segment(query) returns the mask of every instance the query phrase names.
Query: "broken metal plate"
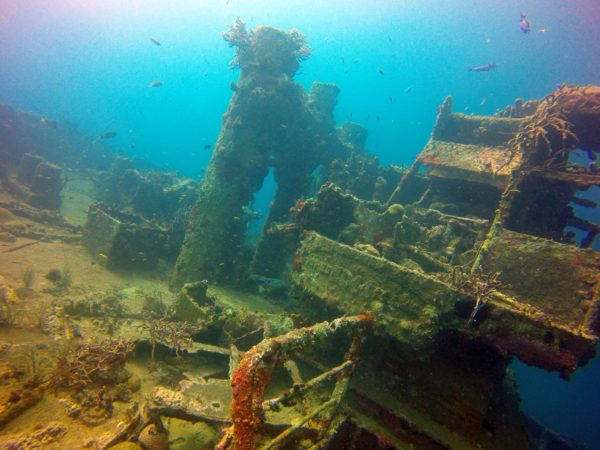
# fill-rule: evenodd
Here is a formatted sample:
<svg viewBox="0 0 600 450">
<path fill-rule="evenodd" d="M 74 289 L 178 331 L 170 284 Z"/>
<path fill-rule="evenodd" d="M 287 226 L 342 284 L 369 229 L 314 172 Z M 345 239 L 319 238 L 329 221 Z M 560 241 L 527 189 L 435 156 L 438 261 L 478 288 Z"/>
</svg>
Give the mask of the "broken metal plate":
<svg viewBox="0 0 600 450">
<path fill-rule="evenodd" d="M 355 249 L 324 237 L 314 232 L 309 232 L 303 242 L 294 263 L 295 267 L 292 276 L 293 282 L 308 293 L 321 299 L 330 306 L 337 308 L 346 314 L 371 313 L 383 330 L 400 341 L 413 347 L 428 342 L 443 326 L 457 326 L 461 319 L 454 312 L 456 302 L 463 297 L 458 291 L 430 276 Z"/>
<path fill-rule="evenodd" d="M 512 154 L 509 148 L 501 146 L 485 146 L 442 141 L 431 139 L 419 157 L 423 164 L 428 167 L 430 175 L 434 177 L 455 179 L 488 184 L 496 187 L 503 188 L 507 185 L 511 172 L 521 164 L 521 153 Z"/>
<path fill-rule="evenodd" d="M 566 375 L 591 358 L 598 338 L 587 332 L 585 326 L 567 326 L 560 322 L 561 316 L 555 318 L 538 307 L 519 301 L 497 291 L 489 300 L 473 325 L 454 311 L 464 298 L 460 292 L 433 277 L 371 255 L 311 232 L 306 234 L 296 259 L 292 278 L 294 283 L 305 291 L 347 314 L 366 312 L 372 314 L 379 329 L 414 349 L 427 344 L 444 328 L 456 329 L 469 336 L 482 340 L 504 355 L 515 355 L 527 363 L 550 370 L 557 370 Z M 522 253 L 524 267 L 535 276 L 535 269 Z M 517 252 L 505 260 L 512 265 L 519 256 Z M 539 288 L 551 293 L 552 284 L 546 279 L 546 286 Z M 554 302 L 568 293 L 558 290 Z M 592 308 L 584 315 L 588 321 L 596 309 Z M 499 270 L 500 266 L 484 266 L 485 270 Z M 552 246 L 552 241 L 538 240 Z"/>
<path fill-rule="evenodd" d="M 480 264 L 485 273 L 500 272 L 500 278 L 504 286 L 498 290 L 522 304 L 537 308 L 555 323 L 560 324 L 575 332 L 596 334 L 599 319 L 600 253 L 591 249 L 583 249 L 573 245 L 567 245 L 549 240 L 511 231 L 498 227 L 490 238 Z"/>
<path fill-rule="evenodd" d="M 202 420 L 210 422 L 226 423 L 230 422 L 230 407 L 232 399 L 231 386 L 229 380 L 221 379 L 208 379 L 182 380 L 177 391 L 162 387 L 155 388 L 151 397 L 151 409 L 160 415 L 176 417 L 186 420 L 197 421 Z"/>
</svg>

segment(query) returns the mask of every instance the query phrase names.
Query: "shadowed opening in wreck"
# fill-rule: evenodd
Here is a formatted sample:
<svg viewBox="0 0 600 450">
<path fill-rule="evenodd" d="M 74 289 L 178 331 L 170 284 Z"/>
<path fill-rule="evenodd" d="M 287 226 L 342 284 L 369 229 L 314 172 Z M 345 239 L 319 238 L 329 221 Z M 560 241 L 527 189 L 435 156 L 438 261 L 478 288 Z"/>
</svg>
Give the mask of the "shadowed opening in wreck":
<svg viewBox="0 0 600 450">
<path fill-rule="evenodd" d="M 600 187 L 593 185 L 590 189 L 583 191 L 578 191 L 576 196 L 571 203 L 575 217 L 596 226 L 600 226 L 600 208 L 598 207 L 597 200 L 600 196 Z M 580 247 L 598 249 L 600 249 L 600 240 L 597 235 L 591 237 L 587 231 L 574 226 L 569 226 L 564 229 L 564 237 Z M 596 205 L 591 207 L 592 203 Z"/>
<path fill-rule="evenodd" d="M 588 180 L 597 173 L 597 144 L 583 144 L 569 151 L 569 158 L 564 164 L 550 172 L 550 176 L 539 174 L 533 175 L 523 180 L 517 187 L 518 193 L 512 203 L 510 218 L 506 224 L 508 229 L 564 243 L 572 244 L 584 248 L 597 248 L 600 231 L 600 212 L 598 208 L 599 188 Z"/>
<path fill-rule="evenodd" d="M 308 197 L 314 197 L 322 185 L 326 182 L 327 178 L 327 174 L 325 169 L 323 165 L 319 164 L 311 173 L 311 177 L 312 181 L 310 191 L 308 194 Z"/>
<path fill-rule="evenodd" d="M 590 436 L 592 430 L 597 427 L 596 413 L 597 403 L 588 400 L 600 398 L 600 388 L 595 379 L 600 362 L 596 359 L 573 375 L 569 381 L 564 381 L 555 373 L 551 373 L 541 369 L 527 365 L 515 359 L 510 367 L 516 377 L 521 405 L 523 411 L 537 421 L 557 432 L 566 435 Z M 576 411 L 576 414 L 564 414 L 564 411 Z"/>
<path fill-rule="evenodd" d="M 254 193 L 253 198 L 249 204 L 244 207 L 244 219 L 247 223 L 246 240 L 246 245 L 256 246 L 261 234 L 263 227 L 268 216 L 269 210 L 275 194 L 277 186 L 274 175 L 273 168 L 269 168 L 269 172 L 263 181 L 262 187 L 258 191 Z"/>
<path fill-rule="evenodd" d="M 446 214 L 457 215 L 486 219 L 493 219 L 495 211 L 500 200 L 501 192 L 498 188 L 487 184 L 461 180 L 438 178 L 433 177 L 428 188 L 414 204 L 420 207 L 434 209 Z"/>
<path fill-rule="evenodd" d="M 600 224 L 600 209 L 598 203 L 600 196 L 600 186 L 590 186 L 589 188 L 576 191 L 570 205 L 573 211 L 575 218 L 583 224 L 591 224 L 597 228 Z M 588 247 L 596 249 L 600 248 L 600 241 L 597 234 L 590 232 L 575 225 L 571 225 L 564 228 L 563 234 L 564 238 L 581 247 Z M 569 154 L 569 163 L 575 167 L 591 173 L 596 173 L 597 169 L 597 154 L 587 148 L 579 147 Z"/>
</svg>

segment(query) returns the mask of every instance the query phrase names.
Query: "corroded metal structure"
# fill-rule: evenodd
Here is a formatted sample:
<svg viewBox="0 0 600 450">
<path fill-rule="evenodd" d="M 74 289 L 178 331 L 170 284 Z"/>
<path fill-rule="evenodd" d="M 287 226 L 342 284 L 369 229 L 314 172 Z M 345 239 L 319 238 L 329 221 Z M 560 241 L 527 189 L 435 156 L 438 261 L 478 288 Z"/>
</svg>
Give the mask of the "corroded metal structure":
<svg viewBox="0 0 600 450">
<path fill-rule="evenodd" d="M 313 399 L 295 387 L 309 413 L 294 426 L 290 420 L 277 423 L 284 436 L 301 429 L 311 443 L 293 441 L 300 448 L 440 448 L 483 449 L 528 448 L 530 443 L 508 367 L 512 356 L 547 370 L 559 371 L 564 378 L 592 358 L 600 330 L 600 254 L 591 248 L 600 228 L 577 208 L 597 208 L 585 191 L 600 186 L 596 162 L 600 144 L 600 87 L 562 87 L 540 101 L 523 103 L 492 118 L 453 113 L 451 97 L 441 105 L 431 138 L 410 169 L 386 170 L 364 153 L 364 129 L 348 125 L 335 129 L 332 116 L 338 89 L 331 85 L 315 84 L 309 96 L 291 79 L 305 54 L 303 36 L 262 27 L 249 34 L 239 21 L 224 38 L 237 49 L 241 76 L 224 121 L 219 141 L 192 212 L 173 281 L 175 285 L 202 279 L 236 284 L 252 273 L 291 283 L 294 301 L 286 306 L 297 327 L 367 313 L 374 323 L 352 381 L 345 386 L 335 416 L 321 424 L 327 439 L 314 438 L 315 418 L 321 412 Z M 258 434 L 265 443 L 274 436 L 264 420 L 262 399 L 267 382 L 289 348 L 311 341 L 317 325 L 273 338 L 265 331 L 266 340 L 246 352 L 232 378 L 231 430 L 224 436 L 221 447 L 251 448 Z M 260 185 L 270 166 L 279 185 L 260 242 L 252 252 L 242 244 L 247 223 L 242 211 Z M 312 354 L 311 365 L 318 368 L 328 356 Z M 312 180 L 319 189 L 314 198 L 306 198 Z M 186 387 L 178 395 L 188 400 Z M 178 309 L 188 304 L 179 298 Z"/>
<path fill-rule="evenodd" d="M 509 423 L 491 425 L 495 413 L 491 405 L 505 402 L 503 408 L 512 408 L 505 397 L 511 390 L 503 387 L 507 356 L 515 355 L 525 362 L 549 370 L 559 371 L 564 378 L 593 356 L 599 333 L 600 253 L 590 248 L 599 226 L 579 216 L 575 205 L 595 209 L 595 202 L 585 198 L 585 190 L 600 186 L 595 163 L 599 147 L 600 87 L 573 88 L 562 87 L 539 102 L 533 114 L 518 118 L 468 116 L 451 112 L 451 98 L 442 104 L 431 139 L 385 205 L 361 200 L 331 185 L 323 186 L 315 199 L 301 204 L 296 220 L 306 232 L 294 261 L 293 282 L 306 293 L 321 300 L 324 308 L 348 314 L 370 311 L 377 331 L 392 339 L 387 358 L 403 362 L 385 364 L 379 379 L 398 377 L 391 401 L 373 394 L 368 387 L 357 385 L 354 393 L 380 417 L 390 415 L 398 426 L 423 432 L 428 437 L 417 448 L 475 448 L 522 448 L 525 438 Z M 480 361 L 472 355 L 465 361 L 473 345 L 483 345 L 490 353 Z M 414 443 L 415 433 L 395 434 L 402 444 Z M 496 366 L 469 382 L 469 371 Z M 475 430 L 483 425 L 497 429 L 485 438 Z M 442 430 L 453 430 L 465 440 L 459 444 Z M 362 420 L 362 426 L 375 433 L 377 428 Z M 335 210 L 336 221 L 329 220 L 325 212 Z M 573 162 L 575 153 L 583 154 L 583 162 Z M 451 386 L 461 385 L 459 398 Z M 392 433 L 395 427 L 380 423 Z M 421 373 L 418 383 L 414 381 L 415 373 Z M 436 370 L 444 367 L 443 379 Z M 488 389 L 482 390 L 481 382 L 488 383 Z M 410 364 L 412 374 L 402 368 Z M 507 426 L 501 439 L 500 427 Z M 453 420 L 464 413 L 463 421 Z"/>
<path fill-rule="evenodd" d="M 335 375 L 339 377 L 330 398 L 294 425 L 276 437 L 264 447 L 270 449 L 281 448 L 282 444 L 310 420 L 314 419 L 328 409 L 334 408 L 341 402 L 346 391 L 351 372 L 356 364 L 365 328 L 369 321 L 369 317 L 364 315 L 340 318 L 330 323 L 326 322 L 305 328 L 294 330 L 284 335 L 265 340 L 248 351 L 240 362 L 232 378 L 233 398 L 231 414 L 233 423 L 231 441 L 227 434 L 218 448 L 234 448 L 238 450 L 250 450 L 255 448 L 255 434 L 263 421 L 263 400 L 265 389 L 275 367 L 284 363 L 293 352 L 331 338 L 334 334 L 344 331 L 354 335 L 351 346 L 343 363 L 301 386 L 296 385 L 291 390 L 277 398 L 267 402 L 266 406 L 274 411 L 281 405 L 291 405 L 293 397 L 300 397 L 299 391 L 306 391 L 306 386 L 313 386 Z M 330 424 L 333 414 L 329 411 L 329 419 L 326 424 Z M 318 440 L 323 440 L 327 436 L 320 435 Z"/>
<path fill-rule="evenodd" d="M 522 414 L 510 367 L 511 357 L 567 377 L 592 358 L 600 336 L 600 265 L 597 193 L 600 186 L 597 159 L 600 148 L 600 87 L 562 87 L 539 101 L 520 102 L 490 118 L 453 113 L 450 97 L 441 105 L 431 138 L 411 167 L 380 167 L 376 157 L 365 152 L 366 130 L 355 123 L 336 127 L 332 115 L 339 89 L 333 84 L 315 83 L 309 93 L 292 80 L 300 61 L 309 55 L 303 35 L 264 27 L 249 32 L 239 20 L 223 38 L 238 51 L 234 62 L 241 69 L 214 154 L 201 185 L 175 175 L 137 170 L 131 161 L 113 156 L 111 170 L 91 171 L 98 179 L 93 190 L 84 184 L 76 202 L 63 195 L 63 204 L 91 204 L 85 229 L 67 223 L 58 211 L 64 170 L 107 163 L 99 145 L 83 153 L 76 138 L 66 148 L 59 145 L 64 135 L 40 121 L 0 106 L 0 162 L 2 188 L 28 204 L 5 198 L 0 203 L 0 240 L 6 243 L 1 260 L 11 274 L 0 276 L 0 327 L 30 326 L 44 330 L 38 336 L 25 333 L 20 344 L 0 344 L 0 373 L 8 388 L 0 392 L 0 426 L 29 416 L 32 432 L 0 436 L 3 448 L 39 447 L 42 443 L 70 448 L 138 448 L 168 448 L 170 431 L 177 445 L 193 435 L 176 421 L 203 422 L 206 441 L 193 447 L 304 449 L 532 449 L 556 447 L 532 439 L 531 422 Z M 252 198 L 271 167 L 278 187 L 257 246 L 245 241 Z M 156 268 L 155 276 L 169 272 L 164 263 L 176 254 L 185 235 L 171 284 L 179 289 L 171 294 L 162 280 L 116 289 L 116 278 L 104 268 Z M 33 266 L 17 276 L 14 254 L 34 265 L 56 264 L 58 253 L 76 262 L 76 287 L 69 267 L 49 269 L 46 279 L 54 285 L 35 292 Z M 113 420 L 112 430 L 84 443 L 63 425 L 38 426 L 52 413 L 64 418 L 65 412 L 85 429 Z M 124 363 L 135 344 L 138 370 L 146 365 L 154 384 L 145 383 Z M 82 240 L 96 261 L 65 245 Z M 45 137 L 33 148 L 23 145 L 28 134 Z M 97 276 L 101 290 L 86 285 Z"/>
<path fill-rule="evenodd" d="M 278 186 L 267 220 L 267 225 L 289 215 L 289 209 L 298 198 L 308 193 L 312 181 L 311 174 L 318 165 L 328 161 L 338 145 L 334 133 L 332 112 L 337 100 L 338 87 L 316 82 L 309 95 L 292 79 L 299 66 L 299 61 L 309 56 L 303 35 L 295 31 L 285 32 L 268 27 L 261 27 L 249 33 L 241 22 L 237 22 L 229 33 L 224 36 L 231 46 L 236 46 L 238 51 L 235 62 L 241 69 L 240 81 L 233 87 L 235 91 L 227 112 L 224 116 L 222 130 L 199 192 L 199 198 L 191 213 L 188 229 L 175 271 L 174 285 L 198 279 L 235 279 L 242 256 L 246 224 L 243 207 L 251 202 L 253 194 L 260 189 L 270 167 L 274 169 L 274 176 Z M 278 254 L 272 251 L 266 256 L 268 245 L 261 244 L 253 265 L 260 274 L 264 264 L 278 265 L 278 262 L 264 262 L 266 257 L 278 259 Z"/>
</svg>

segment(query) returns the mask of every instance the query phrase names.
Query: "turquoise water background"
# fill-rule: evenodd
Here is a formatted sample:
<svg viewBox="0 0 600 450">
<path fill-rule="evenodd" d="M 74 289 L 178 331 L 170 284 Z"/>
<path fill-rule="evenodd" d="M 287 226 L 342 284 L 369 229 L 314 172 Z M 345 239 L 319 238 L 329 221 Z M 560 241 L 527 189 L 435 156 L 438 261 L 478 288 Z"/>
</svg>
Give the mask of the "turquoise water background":
<svg viewBox="0 0 600 450">
<path fill-rule="evenodd" d="M 487 115 L 519 98 L 540 98 L 560 84 L 600 84 L 600 2 L 596 0 L 505 0 L 317 1 L 221 0 L 217 1 L 97 0 L 0 0 L 0 100 L 19 108 L 32 110 L 57 120 L 60 126 L 75 126 L 93 138 L 109 130 L 119 133 L 110 143 L 120 152 L 152 161 L 158 165 L 197 178 L 211 157 L 204 145 L 214 145 L 231 92 L 228 85 L 240 74 L 227 66 L 234 54 L 219 34 L 238 16 L 251 27 L 267 24 L 286 29 L 296 28 L 308 37 L 313 56 L 304 63 L 296 79 L 307 88 L 315 79 L 339 84 L 341 92 L 335 118 L 340 122 L 351 119 L 369 128 L 367 147 L 385 163 L 410 164 L 429 138 L 437 108 L 447 94 L 455 96 L 455 110 Z M 525 409 L 556 430 L 586 441 L 591 448 L 600 448 L 600 415 L 595 411 L 600 401 L 600 365 L 597 361 L 575 375 L 571 384 L 558 380 L 558 376 L 518 365 L 517 369 Z M 533 30 L 528 35 L 519 31 L 520 12 L 527 12 Z M 270 198 L 271 181 L 257 198 L 257 209 L 264 209 Z M 494 62 L 497 69 L 481 73 L 468 72 L 468 67 Z M 159 88 L 149 87 L 154 79 L 164 82 Z M 154 45 L 148 37 L 159 39 L 161 46 Z"/>
</svg>

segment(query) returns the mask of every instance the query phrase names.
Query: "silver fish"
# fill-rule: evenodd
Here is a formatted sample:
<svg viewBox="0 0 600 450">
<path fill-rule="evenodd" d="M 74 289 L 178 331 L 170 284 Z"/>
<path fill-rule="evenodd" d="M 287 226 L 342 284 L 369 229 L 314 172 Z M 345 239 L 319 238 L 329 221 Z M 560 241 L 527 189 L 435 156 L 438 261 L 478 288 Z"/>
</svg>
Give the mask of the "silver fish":
<svg viewBox="0 0 600 450">
<path fill-rule="evenodd" d="M 481 72 L 490 71 L 496 68 L 498 66 L 494 63 L 490 63 L 481 66 L 477 66 L 469 67 L 468 71 Z"/>
<path fill-rule="evenodd" d="M 40 121 L 43 125 L 56 129 L 57 128 L 57 124 L 56 120 L 43 116 Z"/>
<path fill-rule="evenodd" d="M 98 136 L 98 139 L 109 139 L 113 138 L 117 136 L 117 132 L 115 131 L 108 131 Z"/>
<path fill-rule="evenodd" d="M 520 21 L 519 25 L 522 32 L 526 34 L 530 32 L 531 31 L 531 27 L 529 22 L 527 19 L 527 14 L 525 13 L 521 13 L 520 17 Z"/>
</svg>

